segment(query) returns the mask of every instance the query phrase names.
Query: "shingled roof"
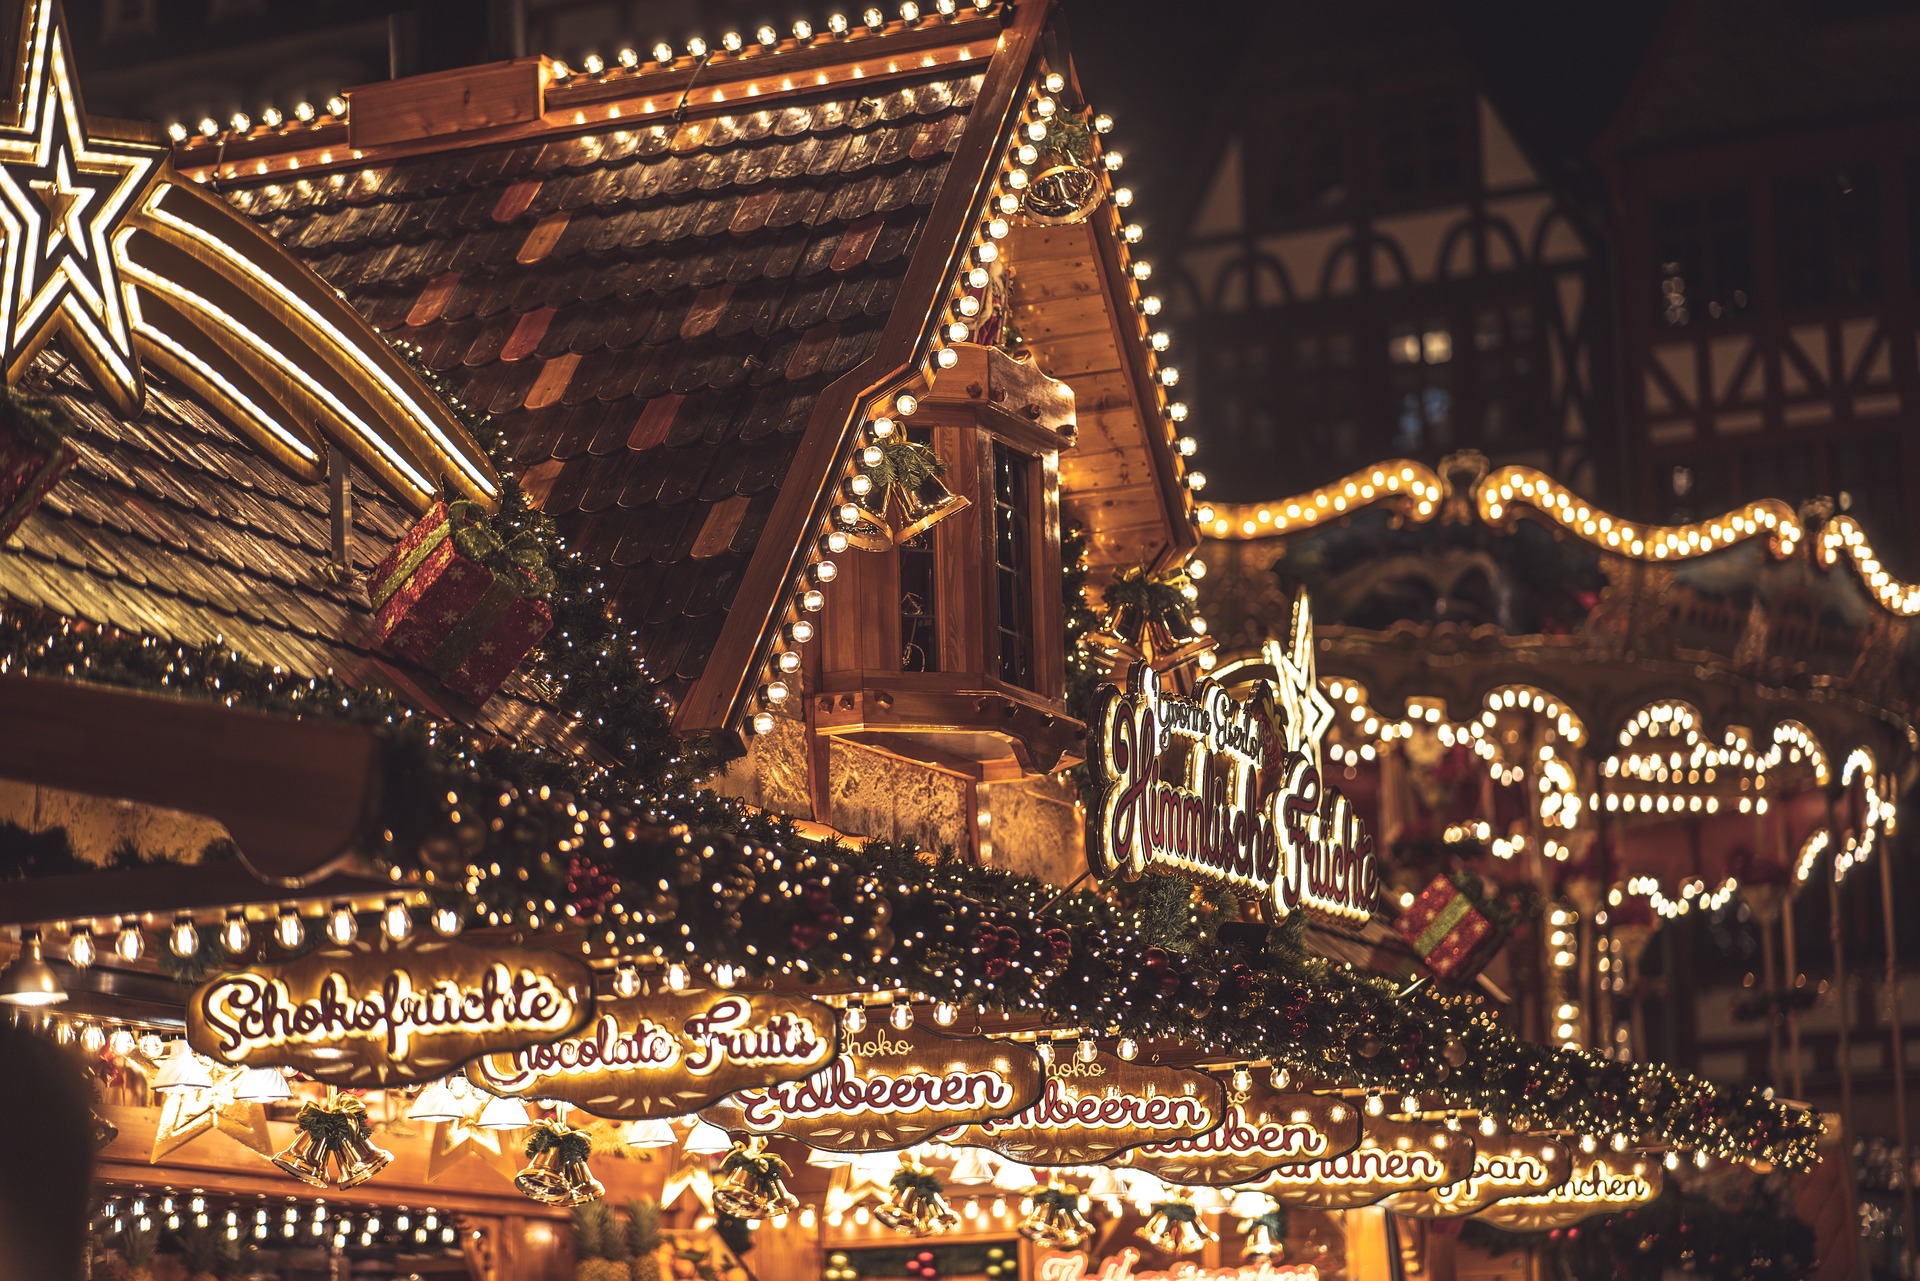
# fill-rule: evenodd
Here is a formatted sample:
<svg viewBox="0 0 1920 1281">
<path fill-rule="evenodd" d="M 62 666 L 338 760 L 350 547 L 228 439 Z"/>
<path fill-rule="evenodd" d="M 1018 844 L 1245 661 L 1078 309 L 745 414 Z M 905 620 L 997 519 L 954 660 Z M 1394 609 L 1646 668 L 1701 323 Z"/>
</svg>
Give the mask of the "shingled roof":
<svg viewBox="0 0 1920 1281">
<path fill-rule="evenodd" d="M 874 354 L 983 82 L 984 62 L 952 61 L 869 89 L 857 80 L 758 111 L 442 150 L 227 191 L 229 199 L 347 295 L 379 329 L 414 345 L 470 405 L 496 416 L 529 491 L 557 521 L 570 546 L 604 569 L 617 610 L 639 632 L 648 669 L 678 696 L 704 673 L 822 391 Z"/>
</svg>

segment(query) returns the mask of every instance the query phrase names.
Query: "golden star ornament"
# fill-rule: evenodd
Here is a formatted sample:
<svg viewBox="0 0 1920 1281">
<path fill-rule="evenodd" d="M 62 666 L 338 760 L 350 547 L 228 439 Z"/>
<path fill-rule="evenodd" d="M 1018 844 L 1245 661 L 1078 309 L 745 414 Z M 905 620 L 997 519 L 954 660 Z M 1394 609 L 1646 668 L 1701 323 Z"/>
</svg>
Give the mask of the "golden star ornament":
<svg viewBox="0 0 1920 1281">
<path fill-rule="evenodd" d="M 215 1069 L 212 1089 L 174 1092 L 164 1095 L 150 1160 L 156 1164 L 172 1152 L 203 1135 L 216 1132 L 228 1136 L 266 1159 L 276 1152 L 263 1103 L 238 1101 L 233 1094 L 244 1072 L 240 1069 Z"/>
</svg>

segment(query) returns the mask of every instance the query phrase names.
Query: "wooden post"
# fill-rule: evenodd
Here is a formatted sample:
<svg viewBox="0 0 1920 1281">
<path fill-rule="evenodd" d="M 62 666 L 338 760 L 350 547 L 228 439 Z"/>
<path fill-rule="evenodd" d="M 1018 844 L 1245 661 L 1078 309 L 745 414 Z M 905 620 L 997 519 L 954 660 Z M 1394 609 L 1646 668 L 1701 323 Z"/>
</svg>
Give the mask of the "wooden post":
<svg viewBox="0 0 1920 1281">
<path fill-rule="evenodd" d="M 1913 1238 L 1920 1225 L 1916 1220 L 1911 1164 L 1912 1160 L 1907 1093 L 1908 1066 L 1904 1055 L 1900 976 L 1898 964 L 1890 846 L 1883 832 L 1878 856 L 1885 953 L 1885 1000 L 1888 1010 L 1893 1066 L 1894 1107 L 1902 1175 L 1900 1179 L 1903 1215 L 1901 1276 L 1913 1276 Z"/>
<path fill-rule="evenodd" d="M 1830 862 L 1829 887 L 1830 927 L 1829 932 L 1837 1000 L 1837 1066 L 1841 1089 L 1841 1159 L 1846 1163 L 1851 1177 L 1852 1073 L 1850 1049 L 1850 994 L 1844 952 L 1837 857 Z M 1829 790 L 1826 801 L 1831 854 L 1836 856 L 1842 839 L 1835 814 L 1833 793 Z"/>
<path fill-rule="evenodd" d="M 1788 869 L 1788 878 L 1781 904 L 1781 924 L 1784 980 L 1789 997 L 1798 990 L 1800 980 L 1793 906 L 1799 887 L 1796 868 L 1787 843 L 1785 814 L 1773 828 L 1776 858 Z M 1791 1085 L 1791 1098 L 1804 1099 L 1804 1077 L 1798 1008 L 1790 999 L 1785 1017 L 1788 1058 L 1788 1079 Z"/>
</svg>

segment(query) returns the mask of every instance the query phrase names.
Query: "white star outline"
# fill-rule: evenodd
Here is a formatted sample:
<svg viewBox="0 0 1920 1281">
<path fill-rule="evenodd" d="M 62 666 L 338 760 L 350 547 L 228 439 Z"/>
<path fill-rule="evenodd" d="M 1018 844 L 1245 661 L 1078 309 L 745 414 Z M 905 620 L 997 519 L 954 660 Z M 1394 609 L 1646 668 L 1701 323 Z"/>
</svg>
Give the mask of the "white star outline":
<svg viewBox="0 0 1920 1281">
<path fill-rule="evenodd" d="M 23 83 L 14 121 L 0 128 L 0 347 L 9 374 L 17 373 L 62 319 L 70 327 L 87 363 L 105 375 L 116 397 L 129 406 L 140 400 L 141 381 L 133 344 L 133 305 L 121 281 L 112 241 L 130 210 L 163 167 L 165 152 L 157 146 L 99 141 L 89 137 L 61 24 L 49 0 L 29 5 Z M 48 201 L 22 182 L 15 168 L 55 172 L 54 192 L 76 198 L 56 225 Z M 105 192 L 67 185 L 75 173 L 118 177 Z M 71 240 L 74 255 L 62 254 L 44 278 L 39 274 L 62 234 Z M 77 268 L 76 257 L 92 265 L 91 272 Z"/>
<path fill-rule="evenodd" d="M 1284 644 L 1277 638 L 1269 638 L 1262 647 L 1276 677 L 1276 692 L 1285 716 L 1285 753 L 1305 756 L 1319 772 L 1322 742 L 1336 712 L 1319 685 L 1316 671 L 1315 642 L 1311 609 L 1307 595 L 1303 590 L 1293 603 L 1288 641 Z"/>
</svg>

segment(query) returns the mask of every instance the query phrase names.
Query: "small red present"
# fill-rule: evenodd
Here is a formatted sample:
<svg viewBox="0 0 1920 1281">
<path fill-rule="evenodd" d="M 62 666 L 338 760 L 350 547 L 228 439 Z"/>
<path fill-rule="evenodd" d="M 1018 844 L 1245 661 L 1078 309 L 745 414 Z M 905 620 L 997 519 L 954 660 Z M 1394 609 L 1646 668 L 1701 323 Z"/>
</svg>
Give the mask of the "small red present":
<svg viewBox="0 0 1920 1281">
<path fill-rule="evenodd" d="M 531 566 L 500 540 L 477 503 L 436 503 L 375 568 L 369 588 L 381 642 L 391 652 L 431 671 L 448 690 L 477 705 L 488 700 L 552 627 L 551 611 L 542 596 L 544 562 Z"/>
<path fill-rule="evenodd" d="M 1444 979 L 1458 976 L 1493 932 L 1493 924 L 1466 893 L 1448 876 L 1437 876 L 1395 922 L 1395 927 L 1436 975 Z"/>
<path fill-rule="evenodd" d="M 75 462 L 77 455 L 66 439 L 72 425 L 64 407 L 50 398 L 9 391 L 0 396 L 0 541 L 4 541 L 20 526 Z"/>
</svg>

